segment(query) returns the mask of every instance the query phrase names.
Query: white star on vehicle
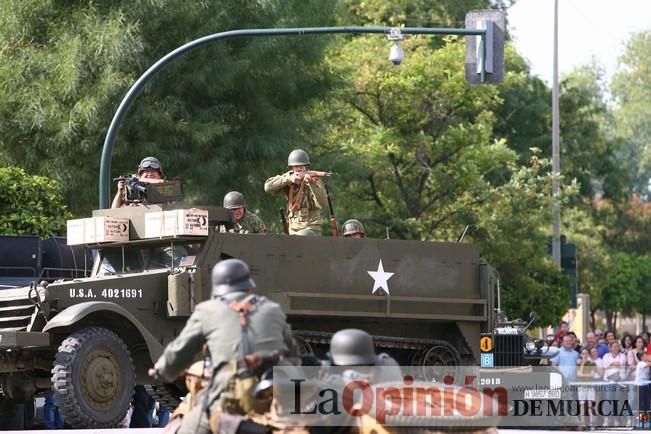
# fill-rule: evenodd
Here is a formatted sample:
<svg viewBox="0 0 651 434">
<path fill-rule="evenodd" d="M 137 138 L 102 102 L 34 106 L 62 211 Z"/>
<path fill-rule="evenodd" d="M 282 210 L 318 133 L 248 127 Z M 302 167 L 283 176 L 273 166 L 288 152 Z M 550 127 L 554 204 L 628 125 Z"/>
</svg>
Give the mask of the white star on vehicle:
<svg viewBox="0 0 651 434">
<path fill-rule="evenodd" d="M 390 294 L 388 286 L 388 281 L 395 273 L 385 272 L 383 268 L 382 260 L 380 258 L 379 265 L 377 271 L 367 271 L 370 276 L 374 279 L 374 285 L 372 290 L 372 294 L 376 293 L 377 289 L 382 289 L 388 294 Z"/>
</svg>

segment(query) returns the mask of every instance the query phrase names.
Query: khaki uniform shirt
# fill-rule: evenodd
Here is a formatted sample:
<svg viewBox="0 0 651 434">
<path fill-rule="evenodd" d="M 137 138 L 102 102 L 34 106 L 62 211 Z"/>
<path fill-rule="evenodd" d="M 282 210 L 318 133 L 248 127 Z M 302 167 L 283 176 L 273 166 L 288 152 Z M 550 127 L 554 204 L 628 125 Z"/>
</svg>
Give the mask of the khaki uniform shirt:
<svg viewBox="0 0 651 434">
<path fill-rule="evenodd" d="M 167 345 L 157 364 L 160 375 L 168 381 L 172 381 L 186 368 L 190 366 L 202 349 L 204 343 L 207 343 L 215 372 L 217 372 L 232 360 L 240 357 L 240 349 L 242 338 L 239 314 L 228 307 L 227 303 L 233 300 L 241 301 L 251 294 L 244 292 L 234 292 L 225 295 L 226 302 L 219 299 L 212 299 L 199 304 L 176 339 Z M 278 304 L 262 296 L 257 296 L 257 302 L 247 317 L 247 333 L 250 353 L 262 350 L 293 352 L 295 348 L 290 326 L 286 323 L 286 316 Z M 224 389 L 231 374 L 230 369 L 224 369 L 216 376 L 209 394 L 209 403 L 213 403 Z"/>
<path fill-rule="evenodd" d="M 305 184 L 302 200 L 299 209 L 292 211 L 288 211 L 288 221 L 290 234 L 295 234 L 303 229 L 310 229 L 321 234 L 321 209 L 327 207 L 328 203 L 324 183 L 322 179 L 318 179 L 310 184 Z M 267 179 L 264 186 L 265 191 L 274 194 L 284 194 L 289 200 L 290 180 L 291 171 Z M 295 185 L 294 201 L 298 195 L 299 185 Z"/>
<path fill-rule="evenodd" d="M 247 209 L 244 217 L 238 222 L 233 223 L 233 228 L 229 229 L 224 225 L 219 225 L 219 232 L 223 233 L 228 232 L 238 233 L 242 234 L 246 234 L 267 233 L 268 231 L 267 227 L 260 217 L 251 212 Z"/>
</svg>

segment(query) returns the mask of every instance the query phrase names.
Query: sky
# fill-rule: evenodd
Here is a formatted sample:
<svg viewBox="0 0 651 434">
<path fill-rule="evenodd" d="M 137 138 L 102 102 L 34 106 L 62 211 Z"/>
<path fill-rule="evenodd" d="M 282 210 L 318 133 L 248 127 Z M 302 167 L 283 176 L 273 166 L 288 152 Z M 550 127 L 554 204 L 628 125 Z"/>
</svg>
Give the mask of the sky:
<svg viewBox="0 0 651 434">
<path fill-rule="evenodd" d="M 605 69 L 608 81 L 617 68 L 617 57 L 623 52 L 626 42 L 632 33 L 651 29 L 651 0 L 559 0 L 559 74 L 569 73 L 574 67 L 589 63 L 594 56 Z M 518 50 L 529 62 L 533 74 L 539 76 L 551 86 L 553 75 L 553 46 L 554 0 L 517 0 L 514 6 L 509 9 L 507 17 L 511 34 Z"/>
</svg>

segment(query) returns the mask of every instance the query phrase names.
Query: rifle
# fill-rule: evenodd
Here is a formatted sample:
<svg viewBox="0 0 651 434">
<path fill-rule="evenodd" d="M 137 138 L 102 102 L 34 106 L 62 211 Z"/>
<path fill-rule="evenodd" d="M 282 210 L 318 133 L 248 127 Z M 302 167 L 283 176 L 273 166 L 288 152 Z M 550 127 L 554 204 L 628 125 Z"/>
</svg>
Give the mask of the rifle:
<svg viewBox="0 0 651 434">
<path fill-rule="evenodd" d="M 289 234 L 289 229 L 288 222 L 286 217 L 284 208 L 280 208 L 279 210 L 281 225 L 282 223 L 283 230 L 285 234 Z"/>
<path fill-rule="evenodd" d="M 331 227 L 333 237 L 339 237 L 339 233 L 335 215 L 330 194 L 326 183 L 324 183 L 327 199 L 329 211 L 329 219 Z"/>
<path fill-rule="evenodd" d="M 317 171 L 311 170 L 305 170 L 301 171 L 295 171 L 297 172 L 291 171 L 290 174 L 297 173 L 299 173 L 303 175 L 308 175 L 312 177 L 329 177 L 334 175 L 334 172 Z"/>
</svg>

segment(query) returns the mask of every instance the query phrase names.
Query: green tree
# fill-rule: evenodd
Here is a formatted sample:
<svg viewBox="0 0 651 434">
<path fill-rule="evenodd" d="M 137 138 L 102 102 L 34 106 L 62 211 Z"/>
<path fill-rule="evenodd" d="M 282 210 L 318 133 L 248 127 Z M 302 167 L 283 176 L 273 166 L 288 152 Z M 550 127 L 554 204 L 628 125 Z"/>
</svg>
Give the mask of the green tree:
<svg viewBox="0 0 651 434">
<path fill-rule="evenodd" d="M 613 130 L 614 119 L 606 101 L 606 89 L 603 70 L 594 63 L 576 68 L 562 80 L 560 105 L 563 107 L 560 115 L 562 171 L 568 179 L 576 179 L 581 187 L 581 198 L 592 198 L 599 195 L 614 201 L 626 200 L 629 183 L 629 175 L 617 159 L 622 143 Z"/>
<path fill-rule="evenodd" d="M 145 69 L 171 50 L 195 38 L 227 29 L 312 26 L 332 22 L 333 2 L 310 0 L 298 2 L 279 0 L 260 2 L 139 2 L 123 1 L 73 2 L 0 0 L 0 118 L 0 152 L 8 162 L 60 180 L 65 196 L 75 212 L 86 212 L 97 205 L 97 175 L 103 139 L 113 114 L 127 89 Z M 194 51 L 162 71 L 144 91 L 126 117 L 115 148 L 112 171 L 113 176 L 133 171 L 141 157 L 154 154 L 162 160 L 167 175 L 185 177 L 188 196 L 206 202 L 218 202 L 229 189 L 243 189 L 254 209 L 265 177 L 258 172 L 264 165 L 285 159 L 287 151 L 296 145 L 303 122 L 303 106 L 328 88 L 328 81 L 319 66 L 327 37 L 274 37 L 223 41 Z"/>
<path fill-rule="evenodd" d="M 472 203 L 487 200 L 482 195 L 493 174 L 515 157 L 503 142 L 491 142 L 492 106 L 497 103 L 495 88 L 487 87 L 471 87 L 466 84 L 462 68 L 454 68 L 455 63 L 462 56 L 463 44 L 451 44 L 440 50 L 433 51 L 422 39 L 413 39 L 405 44 L 410 54 L 403 68 L 394 68 L 385 58 L 385 47 L 368 38 L 357 38 L 332 57 L 332 67 L 341 68 L 336 74 L 348 74 L 350 87 L 344 88 L 323 106 L 326 110 L 324 122 L 325 134 L 322 150 L 325 155 L 331 150 L 337 159 L 346 161 L 344 170 L 351 173 L 353 179 L 347 179 L 346 210 L 361 202 L 372 205 L 363 216 L 370 224 L 370 230 L 383 234 L 386 225 L 396 237 L 412 239 L 433 238 L 444 221 L 454 218 Z"/>
<path fill-rule="evenodd" d="M 0 169 L 0 207 L 3 211 L 0 215 L 0 235 L 36 235 L 45 236 L 60 235 L 65 231 L 66 221 L 71 215 L 63 201 L 59 186 L 56 181 L 45 177 L 28 175 L 23 169 L 14 167 L 5 167 Z"/>
<path fill-rule="evenodd" d="M 372 236 L 384 236 L 386 227 L 392 237 L 408 239 L 455 240 L 466 225 L 474 225 L 468 239 L 482 242 L 482 251 L 485 258 L 496 265 L 502 277 L 504 307 L 510 315 L 527 316 L 530 306 L 546 302 L 541 323 L 555 323 L 568 306 L 567 284 L 547 256 L 545 247 L 546 233 L 540 229 L 549 209 L 549 186 L 548 161 L 535 158 L 524 167 L 517 164 L 518 155 L 504 141 L 494 138 L 495 110 L 501 103 L 498 88 L 493 86 L 469 86 L 465 81 L 463 66 L 464 44 L 450 37 L 441 49 L 434 49 L 424 38 L 412 38 L 403 44 L 408 55 L 400 69 L 386 61 L 386 48 L 367 38 L 354 38 L 327 56 L 334 75 L 342 77 L 342 84 L 330 99 L 316 105 L 313 114 L 324 126 L 321 135 L 307 138 L 320 152 L 320 163 L 349 175 L 342 179 L 333 179 L 333 189 L 339 192 L 337 205 L 348 213 L 339 218 L 356 217 L 363 221 Z"/>
<path fill-rule="evenodd" d="M 609 271 L 610 257 L 613 249 L 606 243 L 606 236 L 608 232 L 607 224 L 589 204 L 582 206 L 576 206 L 563 210 L 563 231 L 567 236 L 569 241 L 577 245 L 579 292 L 590 294 L 590 316 L 592 329 L 597 328 L 595 317 L 596 312 L 603 307 L 602 296 L 606 288 Z"/>
<path fill-rule="evenodd" d="M 554 325 L 569 307 L 569 280 L 558 271 L 547 253 L 548 227 L 548 217 L 551 213 L 551 178 L 549 174 L 550 160 L 538 159 L 534 157 L 528 166 L 514 167 L 507 182 L 494 188 L 490 200 L 477 211 L 476 229 L 471 238 L 482 244 L 482 256 L 498 270 L 501 276 L 503 309 L 508 315 L 527 319 L 530 310 L 536 310 L 539 315 L 538 325 Z M 565 193 L 566 198 L 576 193 L 577 186 L 572 184 Z"/>
<path fill-rule="evenodd" d="M 355 23 L 361 25 L 373 25 L 423 27 L 456 27 L 463 26 L 466 13 L 474 9 L 486 9 L 492 7 L 498 7 L 505 8 L 510 5 L 511 1 L 467 0 L 448 2 L 433 2 L 426 0 L 399 1 L 389 2 L 382 0 L 343 0 L 339 3 L 341 19 L 344 23 Z"/>
<path fill-rule="evenodd" d="M 649 73 L 651 69 L 651 30 L 632 35 L 619 59 L 621 66 L 615 74 L 611 86 L 612 93 L 617 104 L 615 112 L 618 133 L 624 137 L 625 145 L 621 151 L 620 162 L 632 175 L 633 179 L 631 184 L 632 190 L 644 194 L 648 193 L 649 182 L 651 178 L 651 125 L 648 121 L 651 117 L 651 77 Z"/>
<path fill-rule="evenodd" d="M 638 261 L 637 266 L 639 271 L 638 288 L 637 294 L 638 298 L 636 301 L 636 311 L 643 316 L 642 324 L 646 324 L 647 317 L 651 315 L 651 297 L 648 296 L 651 292 L 651 255 L 647 254 L 638 257 Z"/>
<path fill-rule="evenodd" d="M 576 179 L 580 186 L 580 197 L 592 199 L 596 194 L 619 200 L 626 198 L 625 191 L 628 186 L 628 175 L 619 162 L 621 142 L 613 131 L 613 117 L 605 99 L 606 90 L 602 69 L 593 63 L 575 69 L 561 80 L 560 89 L 561 170 L 566 180 Z M 529 149 L 533 147 L 543 149 L 543 156 L 551 158 L 551 91 L 539 78 L 530 76 L 528 67 L 520 56 L 507 56 L 505 68 L 509 73 L 500 93 L 504 103 L 497 107 L 495 132 L 498 137 L 504 137 L 512 148 L 518 152 L 520 163 L 525 163 L 531 156 Z"/>
<path fill-rule="evenodd" d="M 607 323 L 607 327 L 614 331 L 618 314 L 629 315 L 636 311 L 638 299 L 640 298 L 636 296 L 640 277 L 638 266 L 638 258 L 634 255 L 623 253 L 617 253 L 613 255 L 609 265 L 609 270 L 604 288 L 602 293 L 601 308 L 605 310 Z M 648 293 L 644 295 L 648 297 Z"/>
</svg>

